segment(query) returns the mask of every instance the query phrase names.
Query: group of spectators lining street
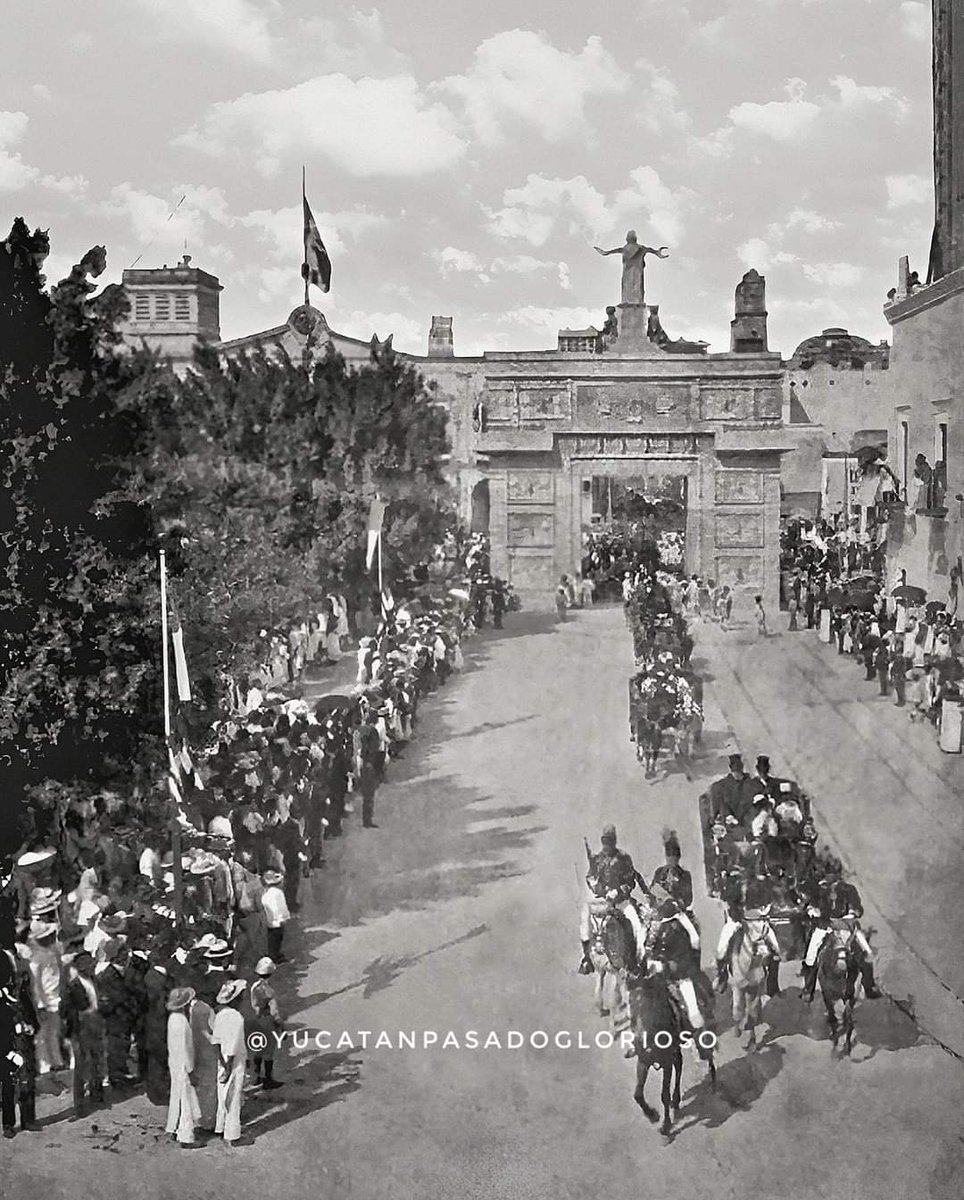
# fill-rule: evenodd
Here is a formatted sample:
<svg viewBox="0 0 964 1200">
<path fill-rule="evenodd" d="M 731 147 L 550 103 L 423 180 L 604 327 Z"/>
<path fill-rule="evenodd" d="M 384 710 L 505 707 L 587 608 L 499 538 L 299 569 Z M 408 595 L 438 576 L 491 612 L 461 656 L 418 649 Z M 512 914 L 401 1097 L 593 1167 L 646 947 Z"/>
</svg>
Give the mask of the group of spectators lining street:
<svg viewBox="0 0 964 1200">
<path fill-rule="evenodd" d="M 465 602 L 450 596 L 443 600 L 422 599 L 394 608 L 359 646 L 357 683 L 349 696 L 331 694 L 311 703 L 276 692 L 265 678 L 251 688 L 237 713 L 214 726 L 209 744 L 198 750 L 171 748 L 183 788 L 175 822 L 167 793 L 62 800 L 19 854 L 3 892 L 3 951 L 0 955 L 0 1046 L 11 1047 L 0 1060 L 3 1136 L 35 1128 L 37 1076 L 71 1071 L 75 1118 L 144 1086 L 152 1104 L 168 1106 L 167 1133 L 184 1148 L 219 1134 L 228 1146 L 242 1145 L 241 1108 L 247 1083 L 271 1090 L 284 1082 L 274 1078 L 271 1037 L 261 1055 L 248 1056 L 246 1033 L 281 1029 L 284 1020 L 270 979 L 285 962 L 285 929 L 298 913 L 301 882 L 324 864 L 326 840 L 341 835 L 360 795 L 362 827 L 375 829 L 375 795 L 392 760 L 401 754 L 417 728 L 419 703 L 462 667 L 461 637 L 474 627 Z M 175 871 L 173 826 L 180 858 Z"/>
<path fill-rule="evenodd" d="M 961 749 L 952 745 L 949 714 L 960 704 L 964 665 L 962 661 L 962 624 L 958 617 L 959 575 L 952 570 L 948 596 L 929 601 L 924 590 L 898 583 L 889 590 L 880 577 L 865 569 L 872 553 L 855 541 L 851 530 L 799 524 L 785 540 L 782 554 L 784 602 L 788 613 L 788 632 L 815 628 L 823 641 L 834 646 L 839 654 L 852 656 L 864 670 L 867 683 L 877 681 L 879 696 L 892 696 L 896 706 L 908 709 L 911 719 L 930 723 L 941 736 L 943 749 Z"/>
</svg>

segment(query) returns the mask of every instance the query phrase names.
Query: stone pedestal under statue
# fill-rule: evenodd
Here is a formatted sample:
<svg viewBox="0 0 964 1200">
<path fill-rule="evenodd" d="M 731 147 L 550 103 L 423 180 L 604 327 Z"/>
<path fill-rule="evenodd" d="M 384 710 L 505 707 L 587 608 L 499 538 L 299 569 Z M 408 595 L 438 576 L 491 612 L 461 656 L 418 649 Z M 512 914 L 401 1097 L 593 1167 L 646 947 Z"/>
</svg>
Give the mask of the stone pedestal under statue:
<svg viewBox="0 0 964 1200">
<path fill-rule="evenodd" d="M 650 311 L 649 306 L 644 303 L 621 303 L 617 308 L 618 333 L 616 338 L 611 344 L 610 353 L 633 355 L 635 357 L 661 357 L 663 352 L 649 340 L 648 330 Z"/>
</svg>

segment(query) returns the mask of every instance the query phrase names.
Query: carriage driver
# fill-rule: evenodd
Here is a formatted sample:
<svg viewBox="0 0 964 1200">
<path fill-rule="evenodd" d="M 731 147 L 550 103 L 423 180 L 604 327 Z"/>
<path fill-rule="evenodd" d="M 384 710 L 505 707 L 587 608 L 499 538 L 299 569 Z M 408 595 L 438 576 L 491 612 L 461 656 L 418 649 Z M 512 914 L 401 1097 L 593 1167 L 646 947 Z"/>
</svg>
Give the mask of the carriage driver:
<svg viewBox="0 0 964 1200">
<path fill-rule="evenodd" d="M 821 947 L 831 931 L 833 921 L 841 919 L 853 922 L 853 935 L 860 957 L 860 970 L 865 994 L 868 999 L 879 999 L 881 995 L 874 978 L 872 949 L 858 922 L 863 913 L 861 898 L 855 886 L 842 880 L 843 868 L 839 859 L 828 855 L 822 862 L 823 874 L 819 884 L 819 895 L 817 900 L 820 916 L 811 936 L 803 962 L 804 989 L 803 996 L 808 1001 L 812 1000 L 816 983 L 818 961 Z"/>
<path fill-rule="evenodd" d="M 604 827 L 601 834 L 601 850 L 591 857 L 590 872 L 586 880 L 595 896 L 608 899 L 619 912 L 629 921 L 633 934 L 637 959 L 642 955 L 645 944 L 646 933 L 631 894 L 638 883 L 645 886 L 635 867 L 629 854 L 617 848 L 616 828 L 610 824 Z M 580 921 L 580 933 L 584 954 L 584 959 L 588 961 L 591 936 L 590 907 L 588 899 L 583 905 Z"/>
</svg>

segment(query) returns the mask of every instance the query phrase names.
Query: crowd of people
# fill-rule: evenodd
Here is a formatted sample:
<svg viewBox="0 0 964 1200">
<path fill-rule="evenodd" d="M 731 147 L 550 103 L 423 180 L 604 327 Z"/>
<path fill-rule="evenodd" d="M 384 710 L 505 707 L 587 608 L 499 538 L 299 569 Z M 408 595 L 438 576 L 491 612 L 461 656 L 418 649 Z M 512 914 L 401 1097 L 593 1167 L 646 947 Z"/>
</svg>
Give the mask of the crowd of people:
<svg viewBox="0 0 964 1200">
<path fill-rule="evenodd" d="M 877 683 L 879 696 L 893 696 L 894 705 L 907 709 L 912 720 L 929 723 L 948 740 L 950 729 L 944 729 L 945 701 L 957 707 L 962 699 L 964 626 L 958 616 L 959 573 L 953 569 L 947 596 L 929 601 L 924 590 L 898 582 L 890 589 L 879 575 L 867 569 L 869 559 L 850 529 L 835 530 L 826 524 L 793 523 L 785 533 L 782 550 L 782 592 L 788 615 L 788 632 L 815 628 L 823 641 L 834 646 L 839 654 L 851 656 L 864 672 L 864 681 Z"/>
<path fill-rule="evenodd" d="M 374 830 L 376 790 L 417 730 L 420 703 L 463 666 L 461 639 L 476 628 L 463 591 L 410 601 L 385 612 L 374 634 L 359 641 L 357 682 L 347 695 L 331 694 L 309 703 L 295 696 L 297 675 L 276 672 L 251 681 L 235 712 L 217 722 L 206 745 L 193 749 L 171 738 L 171 780 L 148 795 L 66 798 L 42 839 L 23 846 L 3 890 L 3 952 L 0 957 L 0 1043 L 11 1047 L 0 1063 L 3 1136 L 34 1127 L 37 1076 L 71 1070 L 75 1117 L 143 1086 L 151 1103 L 168 1106 L 167 1133 L 183 1147 L 196 1146 L 205 1135 L 220 1135 L 229 1146 L 243 1144 L 240 1112 L 247 1082 L 274 1089 L 272 1038 L 260 1056 L 250 1056 L 244 1038 L 254 1029 L 271 1032 L 284 1024 L 271 978 L 286 963 L 285 930 L 296 917 L 303 880 L 324 865 L 326 841 L 341 835 L 360 798 L 361 827 Z M 341 655 L 340 615 L 332 604 L 330 627 Z"/>
</svg>

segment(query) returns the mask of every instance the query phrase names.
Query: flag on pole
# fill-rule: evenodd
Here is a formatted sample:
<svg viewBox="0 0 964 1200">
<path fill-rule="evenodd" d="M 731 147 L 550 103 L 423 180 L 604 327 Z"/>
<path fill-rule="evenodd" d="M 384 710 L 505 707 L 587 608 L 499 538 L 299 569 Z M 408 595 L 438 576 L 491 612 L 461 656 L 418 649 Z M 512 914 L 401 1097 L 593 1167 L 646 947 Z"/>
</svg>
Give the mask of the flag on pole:
<svg viewBox="0 0 964 1200">
<path fill-rule="evenodd" d="M 375 554 L 380 542 L 383 521 L 386 505 L 376 496 L 371 503 L 367 532 L 367 544 L 366 569 L 370 571 Z"/>
<path fill-rule="evenodd" d="M 316 224 L 306 197 L 303 180 L 304 250 L 304 258 L 302 273 L 306 286 L 310 283 L 320 288 L 326 294 L 330 289 L 331 270 L 330 259 Z"/>
<path fill-rule="evenodd" d="M 177 614 L 172 609 L 172 626 L 171 641 L 173 650 L 178 698 L 180 702 L 190 702 L 192 698 L 183 641 L 183 631 Z"/>
<path fill-rule="evenodd" d="M 386 616 L 395 609 L 395 601 L 390 588 L 386 584 L 381 592 L 382 616 Z"/>
<path fill-rule="evenodd" d="M 168 790 L 180 814 L 184 801 L 180 763 L 173 751 L 169 746 Z"/>
</svg>

